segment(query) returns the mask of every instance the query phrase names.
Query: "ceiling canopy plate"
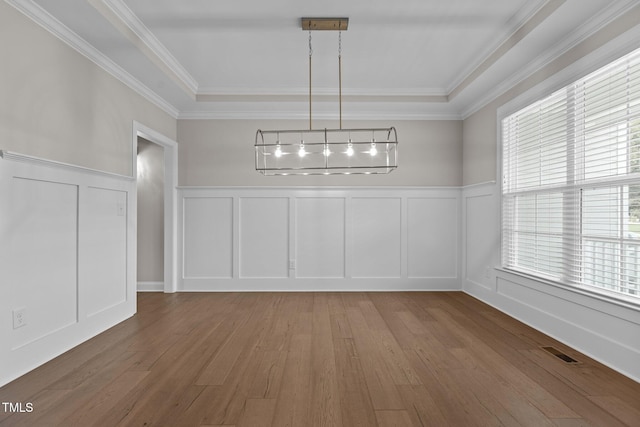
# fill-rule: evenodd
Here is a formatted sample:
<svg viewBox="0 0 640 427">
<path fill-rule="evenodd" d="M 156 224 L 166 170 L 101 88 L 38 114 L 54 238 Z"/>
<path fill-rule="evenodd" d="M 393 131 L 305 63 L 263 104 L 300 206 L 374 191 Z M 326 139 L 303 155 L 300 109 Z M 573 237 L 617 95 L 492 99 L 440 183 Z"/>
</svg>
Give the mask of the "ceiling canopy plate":
<svg viewBox="0 0 640 427">
<path fill-rule="evenodd" d="M 307 31 L 323 30 L 326 31 L 346 31 L 348 28 L 349 18 L 344 17 L 342 18 L 334 18 L 324 17 L 318 18 L 306 17 L 301 18 L 302 30 Z"/>
</svg>

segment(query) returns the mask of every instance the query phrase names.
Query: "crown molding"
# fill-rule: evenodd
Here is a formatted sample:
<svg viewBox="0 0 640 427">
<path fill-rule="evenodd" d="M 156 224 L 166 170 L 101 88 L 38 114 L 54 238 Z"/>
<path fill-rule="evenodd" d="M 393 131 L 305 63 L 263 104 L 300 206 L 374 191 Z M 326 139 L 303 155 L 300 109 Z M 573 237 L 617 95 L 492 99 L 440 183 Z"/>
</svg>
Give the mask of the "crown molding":
<svg viewBox="0 0 640 427">
<path fill-rule="evenodd" d="M 198 83 L 182 65 L 131 10 L 122 0 L 99 0 L 110 9 L 114 16 L 118 19 L 149 49 L 149 53 L 159 60 L 179 81 L 183 85 L 188 89 L 190 97 L 194 97 L 198 92 Z"/>
<path fill-rule="evenodd" d="M 523 40 L 536 31 L 538 27 L 555 13 L 568 0 L 549 0 L 539 9 L 525 22 L 506 40 L 494 51 L 486 57 L 484 61 L 475 69 L 454 89 L 449 94 L 449 100 L 453 100 L 468 87 L 472 85 L 477 79 L 481 79 L 491 68 L 507 55 Z"/>
<path fill-rule="evenodd" d="M 595 34 L 616 19 L 622 16 L 637 5 L 637 1 L 631 0 L 618 0 L 597 15 L 596 15 L 572 32 L 565 38 L 528 63 L 517 72 L 494 87 L 482 97 L 471 103 L 467 107 L 460 110 L 461 117 L 465 119 L 491 102 L 513 87 L 522 82 L 539 70 L 543 68 Z"/>
<path fill-rule="evenodd" d="M 287 88 L 266 88 L 248 87 L 238 88 L 216 87 L 200 87 L 196 95 L 204 97 L 212 96 L 308 96 L 309 87 L 305 87 Z M 402 88 L 368 89 L 359 88 L 343 90 L 343 96 L 352 96 L 399 97 L 423 97 L 446 98 L 449 92 L 441 88 L 424 88 L 418 89 Z M 331 88 L 313 88 L 313 95 L 338 96 L 338 87 Z"/>
<path fill-rule="evenodd" d="M 178 116 L 178 120 L 300 120 L 309 121 L 308 112 L 279 110 L 269 109 L 247 109 L 232 111 L 227 110 L 223 111 L 200 110 L 198 111 L 183 111 Z M 440 112 L 408 112 L 385 110 L 384 112 L 374 111 L 362 111 L 357 113 L 343 114 L 343 121 L 352 120 L 374 120 L 379 121 L 384 120 L 409 121 L 414 120 L 418 121 L 425 120 L 461 120 L 462 118 L 458 113 Z M 313 120 L 339 120 L 338 115 L 334 113 L 322 112 L 313 114 Z"/>
<path fill-rule="evenodd" d="M 308 119 L 306 112 L 296 112 L 291 110 L 291 103 L 306 101 L 308 88 L 275 89 L 269 88 L 233 88 L 199 87 L 193 78 L 125 4 L 122 0 L 90 0 L 93 5 L 98 3 L 109 10 L 122 26 L 126 26 L 153 56 L 165 66 L 160 69 L 175 80 L 201 104 L 192 111 L 181 110 L 156 93 L 72 31 L 32 0 L 4 0 L 30 19 L 94 63 L 154 105 L 175 119 Z M 344 116 L 349 120 L 458 120 L 465 119 L 590 37 L 638 5 L 636 0 L 615 0 L 612 4 L 516 72 L 493 87 L 477 87 L 481 95 L 469 102 L 464 94 L 468 87 L 452 98 L 451 93 L 470 76 L 487 58 L 467 70 L 456 82 L 451 90 L 433 88 L 417 90 L 407 89 L 350 90 L 342 95 L 347 102 L 367 103 L 374 107 Z M 514 19 L 514 32 L 524 25 L 546 4 L 553 0 L 549 0 L 539 7 L 530 7 Z M 333 102 L 337 96 L 335 88 L 314 89 L 315 100 L 319 102 Z M 314 111 L 314 119 L 336 119 L 336 113 Z M 281 112 L 269 107 L 274 103 L 289 103 Z M 486 51 L 490 53 L 504 44 L 504 40 Z M 412 104 L 410 109 L 398 106 Z"/>
<path fill-rule="evenodd" d="M 511 19 L 512 23 L 509 28 L 509 31 L 506 32 L 507 36 L 486 48 L 478 55 L 477 60 L 467 66 L 452 82 L 445 92 L 448 96 L 452 93 L 472 75 L 474 71 L 483 65 L 489 57 L 514 36 L 515 33 L 529 22 L 550 0 L 539 0 L 536 2 L 527 2 L 527 7 L 522 9 Z"/>
<path fill-rule="evenodd" d="M 249 94 L 245 95 L 226 95 L 222 94 L 196 95 L 196 102 L 227 102 L 231 103 L 246 102 L 258 103 L 271 102 L 292 102 L 307 103 L 310 95 L 306 94 L 284 95 L 280 94 L 264 95 Z M 449 102 L 446 96 L 399 95 L 386 95 L 364 94 L 362 95 L 342 94 L 342 102 L 364 102 L 369 103 L 392 102 L 415 103 L 431 103 L 436 104 Z M 313 93 L 312 99 L 314 103 L 340 102 L 339 94 L 317 94 Z"/>
<path fill-rule="evenodd" d="M 67 27 L 32 0 L 5 0 L 7 3 L 15 8 L 38 25 L 49 32 L 57 38 L 85 57 L 150 102 L 174 118 L 178 118 L 179 110 L 169 103 L 99 51 Z"/>
<path fill-rule="evenodd" d="M 563 87 L 568 85 L 631 52 L 640 48 L 637 40 L 640 40 L 640 24 L 636 27 L 581 58 L 544 80 L 511 99 L 497 108 L 497 117 L 499 121 L 507 115 L 536 101 Z"/>
</svg>

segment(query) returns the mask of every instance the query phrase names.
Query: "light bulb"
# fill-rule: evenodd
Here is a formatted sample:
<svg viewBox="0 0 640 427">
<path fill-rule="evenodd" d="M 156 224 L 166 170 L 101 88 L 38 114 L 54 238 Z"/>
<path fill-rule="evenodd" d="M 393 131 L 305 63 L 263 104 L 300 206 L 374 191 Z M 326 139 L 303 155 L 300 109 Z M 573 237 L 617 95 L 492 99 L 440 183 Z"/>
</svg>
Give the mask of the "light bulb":
<svg viewBox="0 0 640 427">
<path fill-rule="evenodd" d="M 353 146 L 350 138 L 349 140 L 348 147 L 346 151 L 346 154 L 349 156 L 353 156 L 354 152 Z"/>
<path fill-rule="evenodd" d="M 304 157 L 306 155 L 306 151 L 304 147 L 304 142 L 302 142 L 301 141 L 300 146 L 298 153 L 299 157 Z"/>
<path fill-rule="evenodd" d="M 275 149 L 274 155 L 279 158 L 280 157 L 282 156 L 282 152 L 280 144 L 278 143 L 276 146 L 276 151 Z"/>
<path fill-rule="evenodd" d="M 376 143 L 372 141 L 370 150 L 369 152 L 371 156 L 375 156 L 377 153 Z"/>
</svg>

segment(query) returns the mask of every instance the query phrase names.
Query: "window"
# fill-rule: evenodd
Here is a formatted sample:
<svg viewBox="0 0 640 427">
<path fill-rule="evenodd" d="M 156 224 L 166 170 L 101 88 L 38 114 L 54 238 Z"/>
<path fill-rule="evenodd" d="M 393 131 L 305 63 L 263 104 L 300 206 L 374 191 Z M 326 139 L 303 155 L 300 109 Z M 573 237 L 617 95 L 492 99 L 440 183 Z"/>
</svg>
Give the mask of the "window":
<svg viewBox="0 0 640 427">
<path fill-rule="evenodd" d="M 502 124 L 503 155 L 502 216 L 502 261 L 505 268 L 572 286 L 591 287 L 640 298 L 640 49 L 503 119 Z"/>
</svg>

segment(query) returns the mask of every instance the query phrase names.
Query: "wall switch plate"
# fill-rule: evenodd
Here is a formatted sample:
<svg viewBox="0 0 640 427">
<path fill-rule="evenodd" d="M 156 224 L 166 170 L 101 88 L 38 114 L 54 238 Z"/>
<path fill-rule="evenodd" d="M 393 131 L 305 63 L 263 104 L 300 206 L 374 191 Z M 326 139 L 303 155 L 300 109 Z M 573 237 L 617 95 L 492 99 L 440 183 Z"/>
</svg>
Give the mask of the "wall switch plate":
<svg viewBox="0 0 640 427">
<path fill-rule="evenodd" d="M 491 277 L 491 267 L 486 267 L 485 272 L 485 278 L 490 279 Z"/>
<path fill-rule="evenodd" d="M 295 264 L 295 260 L 289 260 L 289 269 L 293 269 L 292 270 L 296 268 Z"/>
<path fill-rule="evenodd" d="M 17 329 L 21 327 L 26 326 L 27 322 L 26 315 L 26 308 L 22 307 L 24 308 L 14 309 L 13 312 L 13 329 Z"/>
</svg>

